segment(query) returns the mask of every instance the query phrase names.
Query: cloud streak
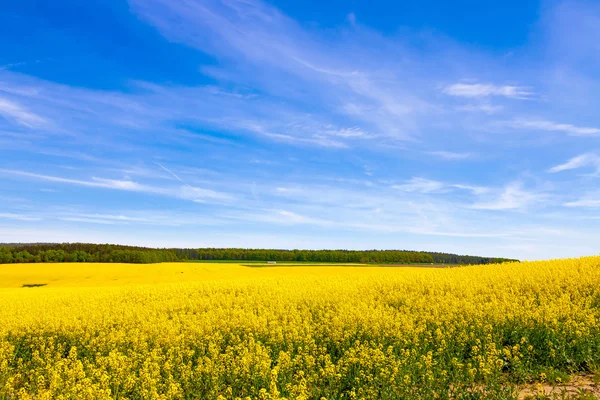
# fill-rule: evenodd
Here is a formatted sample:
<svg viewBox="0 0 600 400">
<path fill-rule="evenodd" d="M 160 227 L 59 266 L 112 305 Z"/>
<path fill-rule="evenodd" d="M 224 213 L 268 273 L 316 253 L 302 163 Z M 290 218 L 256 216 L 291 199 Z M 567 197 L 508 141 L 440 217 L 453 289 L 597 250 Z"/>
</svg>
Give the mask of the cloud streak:
<svg viewBox="0 0 600 400">
<path fill-rule="evenodd" d="M 529 192 L 523 189 L 523 184 L 519 182 L 514 182 L 509 184 L 498 194 L 494 196 L 495 198 L 489 201 L 479 202 L 472 205 L 472 209 L 497 211 L 514 210 L 523 210 L 540 203 L 546 198 L 545 194 Z"/>
<path fill-rule="evenodd" d="M 47 121 L 40 116 L 28 110 L 17 103 L 5 98 L 0 97 L 0 115 L 13 120 L 19 124 L 29 128 L 34 128 L 46 125 Z"/>
<path fill-rule="evenodd" d="M 529 99 L 534 95 L 527 88 L 518 86 L 504 85 L 497 85 L 489 83 L 484 84 L 478 83 L 455 83 L 444 88 L 443 92 L 448 95 L 453 96 L 471 98 L 481 98 L 493 96 L 497 96 L 515 99 Z"/>
<path fill-rule="evenodd" d="M 578 208 L 600 208 L 600 200 L 596 198 L 586 198 L 575 201 L 569 202 L 563 204 L 567 207 Z"/>
<path fill-rule="evenodd" d="M 442 193 L 446 193 L 456 189 L 465 190 L 473 193 L 474 194 L 482 194 L 488 192 L 490 188 L 472 185 L 447 183 L 439 181 L 426 179 L 419 177 L 414 177 L 404 184 L 391 186 L 395 189 L 398 189 L 407 192 L 413 192 L 427 194 Z"/>
<path fill-rule="evenodd" d="M 432 151 L 427 153 L 443 160 L 455 161 L 472 159 L 476 157 L 476 155 L 470 152 L 459 152 L 439 151 Z"/>
<path fill-rule="evenodd" d="M 186 185 L 178 187 L 160 187 L 138 183 L 138 182 L 127 180 L 118 180 L 94 177 L 90 180 L 84 180 L 67 178 L 56 176 L 33 173 L 26 171 L 16 170 L 0 169 L 0 174 L 28 178 L 33 180 L 88 187 L 140 193 L 160 195 L 198 202 L 226 202 L 230 201 L 234 198 L 228 194 L 206 189 Z"/>
<path fill-rule="evenodd" d="M 576 169 L 587 167 L 595 168 L 596 172 L 600 172 L 600 156 L 596 154 L 592 153 L 586 153 L 572 158 L 563 164 L 557 165 L 549 169 L 548 172 L 552 173 L 556 173 Z"/>
<path fill-rule="evenodd" d="M 600 135 L 600 129 L 593 127 L 583 127 L 565 123 L 557 123 L 552 121 L 540 119 L 516 119 L 508 124 L 512 128 L 524 130 L 533 130 L 555 132 L 562 132 L 572 136 L 595 136 Z"/>
<path fill-rule="evenodd" d="M 0 213 L 0 219 L 7 219 L 14 220 L 32 222 L 39 221 L 42 219 L 41 218 L 30 216 L 20 214 L 8 213 Z"/>
</svg>

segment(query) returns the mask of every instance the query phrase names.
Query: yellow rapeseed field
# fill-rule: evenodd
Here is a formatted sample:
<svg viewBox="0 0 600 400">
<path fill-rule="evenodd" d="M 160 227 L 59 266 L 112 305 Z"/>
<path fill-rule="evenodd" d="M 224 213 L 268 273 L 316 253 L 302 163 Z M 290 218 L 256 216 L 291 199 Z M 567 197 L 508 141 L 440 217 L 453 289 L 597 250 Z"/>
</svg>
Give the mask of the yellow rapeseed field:
<svg viewBox="0 0 600 400">
<path fill-rule="evenodd" d="M 375 267 L 248 267 L 235 264 L 171 263 L 148 265 L 102 264 L 22 264 L 0 265 L 0 399 L 460 399 L 516 399 L 515 383 L 534 381 L 560 381 L 577 371 L 597 372 L 600 365 L 600 256 L 588 258 L 443 269 Z M 21 287 L 43 283 L 42 287 Z"/>
</svg>

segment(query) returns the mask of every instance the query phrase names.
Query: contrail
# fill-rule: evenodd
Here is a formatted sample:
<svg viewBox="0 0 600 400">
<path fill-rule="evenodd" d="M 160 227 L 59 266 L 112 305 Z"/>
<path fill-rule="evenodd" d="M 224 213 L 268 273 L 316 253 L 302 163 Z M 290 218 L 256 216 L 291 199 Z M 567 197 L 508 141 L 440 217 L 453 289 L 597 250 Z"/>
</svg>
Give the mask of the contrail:
<svg viewBox="0 0 600 400">
<path fill-rule="evenodd" d="M 188 184 L 186 182 L 173 172 L 161 164 L 157 162 L 153 162 L 165 171 L 170 174 L 174 177 L 179 181 L 181 182 L 186 186 L 191 188 L 192 187 Z"/>
</svg>

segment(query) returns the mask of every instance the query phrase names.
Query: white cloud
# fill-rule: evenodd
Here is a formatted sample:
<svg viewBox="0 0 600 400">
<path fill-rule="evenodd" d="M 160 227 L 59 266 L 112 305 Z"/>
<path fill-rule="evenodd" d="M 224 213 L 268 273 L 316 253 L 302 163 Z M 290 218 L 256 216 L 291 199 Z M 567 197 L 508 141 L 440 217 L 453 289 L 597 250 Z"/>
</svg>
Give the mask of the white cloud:
<svg viewBox="0 0 600 400">
<path fill-rule="evenodd" d="M 435 156 L 443 160 L 463 160 L 470 159 L 474 158 L 475 154 L 468 152 L 459 152 L 439 151 L 430 151 L 432 152 L 428 152 L 428 154 Z"/>
<path fill-rule="evenodd" d="M 226 125 L 227 125 L 243 129 L 277 141 L 291 144 L 308 145 L 313 145 L 330 148 L 348 148 L 349 146 L 345 143 L 331 138 L 324 134 L 316 133 L 309 133 L 308 135 L 288 134 L 273 132 L 272 129 L 256 121 L 246 120 L 230 121 L 221 121 Z M 296 131 L 298 129 L 298 125 L 292 125 L 288 124 L 292 131 Z M 280 128 L 285 130 L 285 127 Z"/>
<path fill-rule="evenodd" d="M 109 185 L 101 182 L 85 181 L 67 178 L 32 173 L 25 171 L 16 170 L 0 169 L 0 173 L 4 173 L 4 174 L 21 176 L 30 178 L 38 180 L 61 183 L 71 184 L 83 186 L 98 187 L 109 187 Z"/>
<path fill-rule="evenodd" d="M 487 187 L 473 185 L 455 184 L 451 184 L 450 187 L 471 191 L 473 194 L 478 195 L 484 194 L 489 192 L 491 190 Z"/>
<path fill-rule="evenodd" d="M 365 139 L 375 137 L 364 130 L 358 127 L 354 127 L 350 128 L 328 129 L 323 132 L 329 135 L 336 136 L 344 138 L 361 138 Z"/>
<path fill-rule="evenodd" d="M 521 183 L 516 182 L 508 185 L 493 199 L 487 202 L 480 202 L 475 204 L 470 208 L 484 210 L 494 210 L 498 211 L 503 210 L 517 210 L 524 209 L 545 199 L 546 195 L 531 193 L 524 190 Z"/>
<path fill-rule="evenodd" d="M 282 222 L 290 223 L 309 224 L 327 224 L 328 221 L 323 220 L 305 216 L 290 211 L 284 210 L 276 210 L 276 214 L 282 217 Z"/>
<path fill-rule="evenodd" d="M 204 226 L 211 225 L 222 225 L 227 222 L 224 218 L 208 218 L 200 217 L 196 214 L 179 213 L 168 211 L 140 210 L 119 214 L 75 212 L 51 212 L 44 216 L 48 219 L 54 218 L 63 221 L 78 222 L 107 225 L 146 225 L 169 226 L 173 227 L 191 225 L 200 225 Z"/>
<path fill-rule="evenodd" d="M 445 193 L 454 189 L 458 189 L 470 191 L 474 194 L 482 194 L 487 192 L 488 188 L 473 185 L 457 184 L 447 183 L 418 177 L 414 177 L 404 184 L 391 186 L 394 188 L 408 192 L 425 193 L 423 194 L 436 193 Z"/>
<path fill-rule="evenodd" d="M 508 123 L 508 126 L 517 129 L 526 129 L 546 131 L 564 132 L 572 136 L 595 136 L 600 134 L 600 129 L 593 127 L 583 127 L 562 123 L 558 123 L 541 119 L 516 119 Z"/>
<path fill-rule="evenodd" d="M 90 180 L 85 180 L 66 178 L 55 176 L 32 173 L 27 171 L 0 169 L 0 173 L 25 177 L 37 180 L 82 186 L 143 193 L 161 195 L 199 202 L 224 202 L 232 200 L 232 196 L 228 194 L 211 190 L 194 187 L 187 185 L 176 187 L 158 187 L 127 180 L 118 180 L 94 177 Z"/>
<path fill-rule="evenodd" d="M 41 62 L 45 60 L 42 59 L 35 59 L 37 60 L 25 61 L 20 61 L 11 63 L 3 64 L 5 65 L 0 65 L 0 70 L 12 69 L 13 68 L 24 66 L 30 64 L 36 64 Z"/>
<path fill-rule="evenodd" d="M 109 143 L 123 143 L 123 138 L 140 131 L 155 133 L 155 140 L 182 141 L 186 144 L 195 139 L 206 140 L 216 145 L 223 144 L 236 145 L 235 140 L 229 140 L 183 129 L 179 125 L 183 123 L 196 127 L 208 127 L 228 131 L 233 136 L 252 134 L 274 141 L 299 146 L 314 146 L 332 148 L 348 148 L 346 141 L 375 137 L 355 123 L 339 126 L 329 121 L 331 114 L 310 115 L 284 101 L 273 101 L 272 97 L 264 96 L 253 98 L 216 94 L 213 87 L 184 87 L 172 85 L 163 86 L 141 82 L 134 82 L 132 93 L 106 92 L 75 88 L 8 72 L 0 73 L 0 83 L 11 82 L 5 86 L 0 86 L 0 90 L 20 93 L 19 101 L 28 108 L 0 97 L 0 116 L 5 116 L 13 123 L 29 127 L 44 128 L 41 132 L 52 134 L 53 138 L 57 136 L 76 136 L 83 142 L 98 144 L 98 131 L 106 140 L 100 143 L 115 150 Z M 99 161 L 91 156 L 76 151 L 61 153 L 45 147 L 38 152 L 54 155 L 92 161 Z M 52 119 L 52 124 L 30 110 L 41 110 Z M 36 91 L 21 90 L 22 87 L 37 87 Z M 138 147 L 144 146 L 144 142 L 137 142 Z M 24 137 L 19 133 L 17 139 Z"/>
<path fill-rule="evenodd" d="M 101 159 L 93 156 L 89 154 L 77 151 L 68 151 L 56 150 L 45 148 L 44 149 L 36 150 L 35 153 L 50 156 L 62 158 L 70 158 L 79 160 L 84 161 L 93 162 L 97 162 L 99 163 L 105 161 Z"/>
<path fill-rule="evenodd" d="M 60 217 L 59 220 L 69 222 L 79 222 L 96 224 L 109 225 L 113 225 L 117 223 L 117 222 L 110 220 L 96 219 L 92 218 L 76 217 Z"/>
<path fill-rule="evenodd" d="M 507 85 L 484 84 L 476 83 L 455 83 L 444 88 L 443 93 L 453 96 L 473 98 L 496 96 L 518 99 L 529 99 L 533 94 L 524 87 Z"/>
<path fill-rule="evenodd" d="M 282 93 L 291 94 L 295 102 L 299 96 L 309 100 L 308 109 L 314 110 L 316 103 L 327 108 L 322 115 L 329 115 L 343 109 L 353 120 L 361 122 L 361 129 L 402 140 L 411 139 L 415 132 L 415 114 L 431 111 L 435 108 L 416 91 L 410 91 L 405 80 L 400 75 L 397 60 L 380 64 L 375 68 L 366 60 L 378 57 L 379 51 L 389 56 L 389 49 L 399 45 L 395 42 L 379 37 L 377 47 L 362 44 L 362 39 L 346 41 L 339 46 L 329 46 L 322 36 L 312 31 L 304 30 L 302 26 L 273 7 L 262 2 L 233 1 L 229 2 L 192 1 L 180 3 L 163 0 L 145 1 L 131 0 L 132 10 L 142 19 L 153 25 L 167 38 L 228 59 L 242 60 L 246 71 L 242 78 L 235 72 L 226 73 L 227 80 L 254 81 L 253 85 L 265 87 L 267 91 L 278 90 L 278 97 Z M 403 72 L 411 62 L 405 48 L 399 54 Z M 222 78 L 223 70 L 214 68 L 207 72 Z M 355 32 L 370 43 L 373 38 L 363 32 Z M 357 53 L 370 55 L 368 57 L 357 57 Z M 271 70 L 279 79 L 271 79 Z M 271 128 L 270 132 L 286 133 Z M 420 87 L 417 83 L 411 81 L 411 86 Z M 262 73 L 251 73 L 258 68 Z M 389 43 L 389 48 L 381 43 Z"/>
<path fill-rule="evenodd" d="M 394 188 L 402 190 L 407 192 L 430 193 L 442 193 L 448 191 L 448 186 L 442 182 L 418 177 L 414 177 L 404 184 L 391 186 Z"/>
<path fill-rule="evenodd" d="M 266 223 L 272 223 L 288 225 L 305 225 L 328 226 L 332 226 L 332 222 L 324 219 L 311 217 L 287 210 L 277 209 L 269 210 L 263 213 L 253 213 L 231 214 L 227 217 L 231 218 Z"/>
<path fill-rule="evenodd" d="M 128 222 L 137 223 L 152 223 L 156 222 L 155 217 L 136 217 L 119 214 L 120 215 L 110 214 L 88 213 L 73 213 L 74 217 L 79 218 L 84 218 L 88 220 L 96 220 L 109 221 L 123 223 L 130 223 Z M 148 213 L 151 215 L 154 213 L 150 212 Z"/>
<path fill-rule="evenodd" d="M 487 114 L 493 114 L 498 112 L 502 110 L 504 108 L 501 106 L 496 106 L 488 104 L 468 104 L 470 105 L 466 105 L 457 107 L 457 110 L 461 111 L 472 112 L 483 112 Z"/>
<path fill-rule="evenodd" d="M 14 212 L 0 213 L 0 220 L 5 219 L 20 221 L 45 221 L 46 225 L 50 225 L 54 221 L 78 222 L 105 225 L 122 225 L 141 226 L 150 225 L 170 227 L 197 226 L 223 226 L 229 222 L 226 218 L 219 217 L 212 215 L 208 217 L 194 211 L 188 212 L 180 212 L 173 210 L 140 209 L 117 211 L 113 210 L 96 212 L 99 206 L 91 207 L 87 210 L 85 206 L 71 206 L 66 204 L 58 207 L 47 207 L 36 209 L 30 206 L 31 212 L 27 214 Z"/>
<path fill-rule="evenodd" d="M 348 148 L 349 146 L 342 142 L 328 138 L 324 136 L 319 135 L 315 135 L 311 138 L 304 138 L 285 134 L 268 132 L 261 132 L 262 135 L 273 139 L 282 142 L 293 144 L 308 144 L 317 145 L 322 147 L 337 148 Z"/>
<path fill-rule="evenodd" d="M 551 173 L 555 173 L 575 169 L 586 167 L 590 166 L 595 168 L 600 173 L 600 157 L 596 154 L 590 153 L 586 153 L 572 158 L 566 162 L 562 164 L 555 166 L 547 171 Z"/>
<path fill-rule="evenodd" d="M 100 187 L 104 188 L 128 191 L 143 192 L 156 193 L 160 193 L 162 189 L 141 184 L 134 181 L 126 180 L 118 180 L 95 177 L 91 177 L 93 181 L 88 181 L 68 180 L 64 180 L 61 182 L 76 184 L 86 186 Z M 39 175 L 38 178 L 52 181 L 56 177 L 43 176 Z"/>
<path fill-rule="evenodd" d="M 42 219 L 40 218 L 26 215 L 10 213 L 0 213 L 0 219 L 9 219 L 23 221 L 39 221 Z"/>
<path fill-rule="evenodd" d="M 0 115 L 13 120 L 19 124 L 29 128 L 35 128 L 46 124 L 47 122 L 44 118 L 28 110 L 24 107 L 16 103 L 5 98 L 0 98 Z"/>
<path fill-rule="evenodd" d="M 597 196 L 596 198 L 586 198 L 571 202 L 568 202 L 564 204 L 567 207 L 593 208 L 600 208 L 600 198 L 599 200 Z"/>
</svg>

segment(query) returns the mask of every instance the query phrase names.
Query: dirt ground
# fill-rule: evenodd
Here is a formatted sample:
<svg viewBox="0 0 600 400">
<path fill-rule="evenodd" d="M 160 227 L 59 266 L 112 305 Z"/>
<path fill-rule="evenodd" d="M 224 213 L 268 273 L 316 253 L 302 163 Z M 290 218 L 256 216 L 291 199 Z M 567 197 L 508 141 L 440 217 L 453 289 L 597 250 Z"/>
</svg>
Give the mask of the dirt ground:
<svg viewBox="0 0 600 400">
<path fill-rule="evenodd" d="M 532 399 L 585 399 L 590 399 L 595 398 L 600 399 L 600 381 L 599 377 L 592 375 L 573 375 L 568 383 L 562 384 L 532 384 L 521 387 L 518 400 Z"/>
</svg>

